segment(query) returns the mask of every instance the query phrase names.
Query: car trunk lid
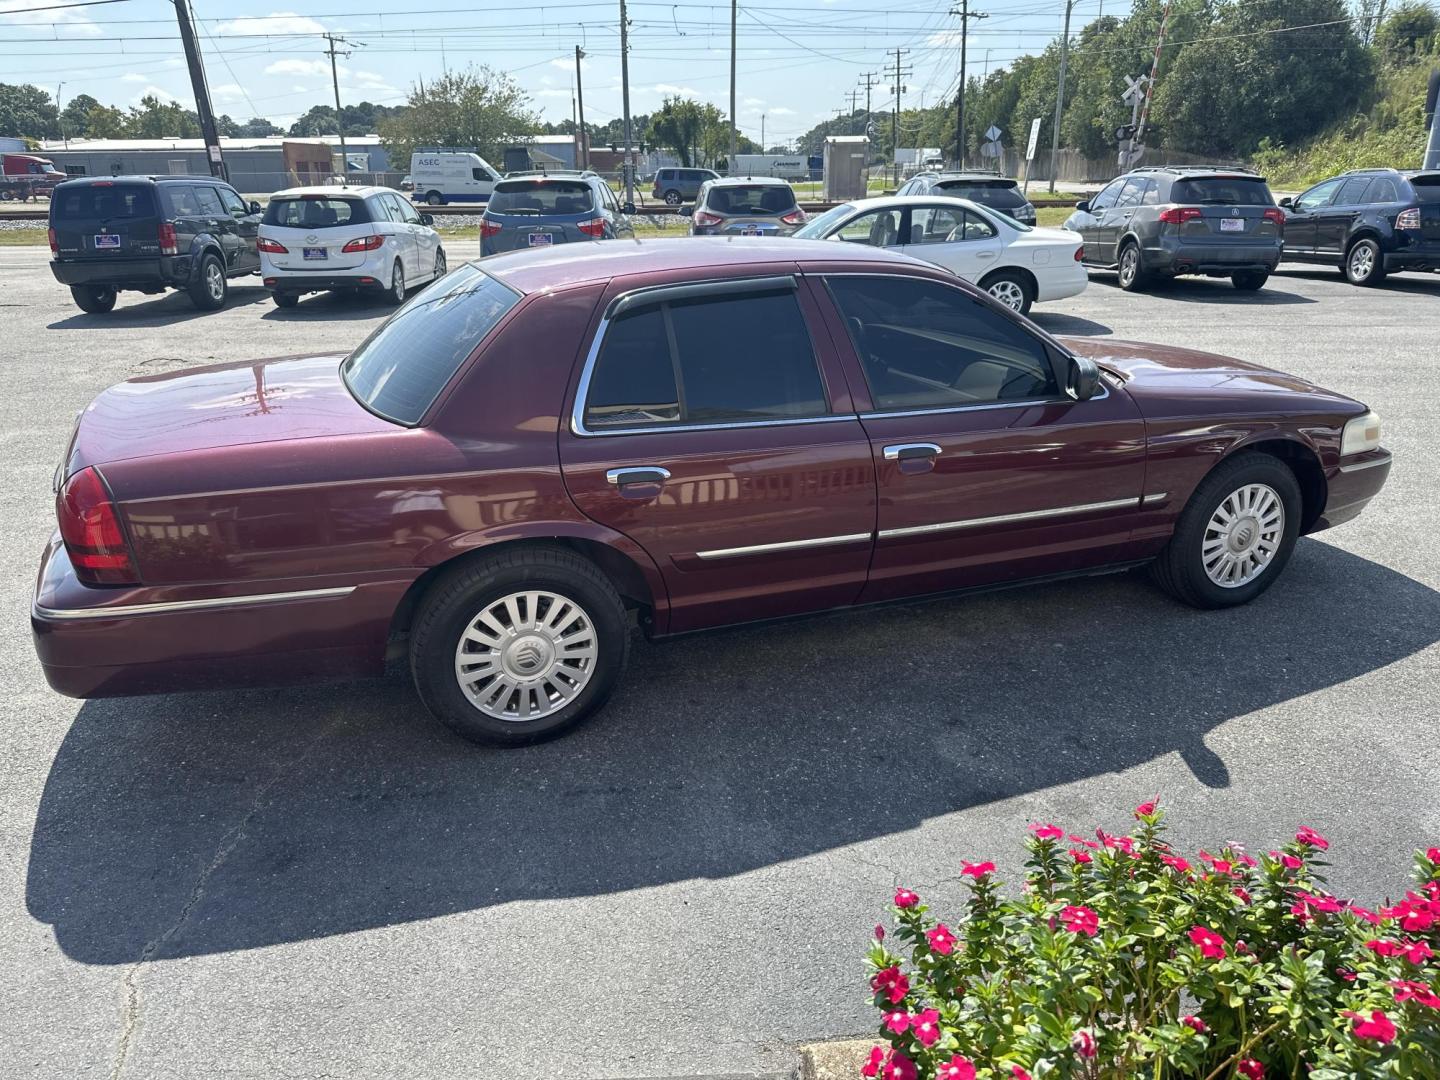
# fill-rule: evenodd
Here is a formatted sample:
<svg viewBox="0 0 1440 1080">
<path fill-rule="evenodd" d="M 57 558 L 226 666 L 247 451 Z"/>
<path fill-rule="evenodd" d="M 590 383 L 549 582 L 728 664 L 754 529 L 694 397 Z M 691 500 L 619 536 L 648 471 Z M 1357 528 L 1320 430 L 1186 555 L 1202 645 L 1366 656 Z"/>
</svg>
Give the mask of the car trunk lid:
<svg viewBox="0 0 1440 1080">
<path fill-rule="evenodd" d="M 56 258 L 98 260 L 157 256 L 161 254 L 159 231 L 160 217 L 153 187 L 147 183 L 119 181 L 97 181 L 57 187 L 51 199 L 50 225 L 55 231 Z"/>
</svg>

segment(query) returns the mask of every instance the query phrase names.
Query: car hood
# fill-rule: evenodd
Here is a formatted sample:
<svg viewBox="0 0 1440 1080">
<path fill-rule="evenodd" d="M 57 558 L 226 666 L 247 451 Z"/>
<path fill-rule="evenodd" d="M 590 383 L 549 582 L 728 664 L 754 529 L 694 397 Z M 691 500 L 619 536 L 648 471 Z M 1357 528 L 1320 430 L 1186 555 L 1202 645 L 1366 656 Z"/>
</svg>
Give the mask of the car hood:
<svg viewBox="0 0 1440 1080">
<path fill-rule="evenodd" d="M 1061 339 L 1064 345 L 1076 354 L 1091 358 L 1100 366 L 1124 381 L 1127 390 L 1142 395 L 1154 391 L 1173 393 L 1187 390 L 1216 392 L 1310 394 L 1343 400 L 1348 400 L 1304 379 L 1237 359 L 1194 350 L 1126 340 L 1070 337 Z"/>
<path fill-rule="evenodd" d="M 133 458 L 175 454 L 235 445 L 396 430 L 395 425 L 363 409 L 348 392 L 340 376 L 341 353 L 202 367 L 133 379 L 106 389 L 79 415 L 66 466 L 66 476 L 84 467 Z"/>
</svg>

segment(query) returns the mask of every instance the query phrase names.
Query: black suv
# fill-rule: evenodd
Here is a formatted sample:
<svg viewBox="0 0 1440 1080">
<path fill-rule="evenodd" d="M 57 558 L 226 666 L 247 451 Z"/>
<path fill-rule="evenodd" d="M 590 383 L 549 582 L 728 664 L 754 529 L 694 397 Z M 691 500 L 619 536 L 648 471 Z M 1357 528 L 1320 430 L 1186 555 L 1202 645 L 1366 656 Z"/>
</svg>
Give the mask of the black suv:
<svg viewBox="0 0 1440 1080">
<path fill-rule="evenodd" d="M 1352 171 L 1319 183 L 1294 199 L 1284 198 L 1280 203 L 1286 214 L 1284 257 L 1288 260 L 1315 262 L 1339 267 L 1353 285 L 1374 285 L 1392 271 L 1440 271 L 1440 171 L 1368 169 Z"/>
<path fill-rule="evenodd" d="M 1032 226 L 1036 224 L 1036 209 L 1026 198 L 1016 180 L 991 173 L 933 172 L 917 173 L 897 189 L 896 196 L 944 196 L 964 198 L 998 211 L 1018 221 Z"/>
<path fill-rule="evenodd" d="M 1281 258 L 1286 218 L 1275 203 L 1263 177 L 1235 167 L 1145 167 L 1117 178 L 1090 200 L 1080 202 L 1064 226 L 1083 235 L 1084 262 L 1087 266 L 1117 269 L 1122 289 L 1139 291 L 1155 280 L 1188 274 L 1230 278 L 1238 290 L 1261 289 Z"/>
<path fill-rule="evenodd" d="M 106 313 L 114 308 L 119 290 L 132 290 L 154 295 L 170 288 L 186 289 L 196 307 L 207 311 L 224 306 L 230 278 L 259 272 L 257 241 L 261 210 L 257 202 L 246 203 L 230 184 L 208 177 L 166 176 L 119 176 L 75 179 L 58 184 L 52 195 L 49 217 L 52 272 L 58 281 L 69 286 L 76 304 L 87 313 Z"/>
</svg>

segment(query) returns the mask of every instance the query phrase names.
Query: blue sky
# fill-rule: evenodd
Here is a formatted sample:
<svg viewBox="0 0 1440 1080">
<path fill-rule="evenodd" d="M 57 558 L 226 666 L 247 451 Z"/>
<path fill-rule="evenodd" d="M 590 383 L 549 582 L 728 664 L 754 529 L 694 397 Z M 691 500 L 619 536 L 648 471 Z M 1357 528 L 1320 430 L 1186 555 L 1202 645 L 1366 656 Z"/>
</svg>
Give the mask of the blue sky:
<svg viewBox="0 0 1440 1080">
<path fill-rule="evenodd" d="M 289 7 L 243 0 L 194 0 L 215 109 L 241 121 L 257 113 L 284 125 L 311 105 L 333 100 L 322 33 L 340 33 L 353 43 L 340 68 L 342 100 L 400 104 L 415 81 L 474 62 L 511 72 L 547 120 L 571 117 L 575 44 L 586 49 L 584 71 L 586 120 L 603 122 L 621 113 L 617 1 L 559 0 L 552 4 L 463 5 L 453 0 L 420 0 L 414 10 L 388 11 L 374 0 L 295 0 Z M 952 96 L 959 70 L 958 19 L 949 15 L 953 0 L 903 0 L 888 6 L 865 0 L 756 0 L 739 7 L 737 110 L 742 131 L 758 140 L 763 113 L 767 143 L 793 138 L 845 107 L 867 71 L 876 73 L 871 108 L 880 113 L 892 105 L 894 84 L 880 75 L 900 48 L 913 73 L 906 78 L 905 106 Z M 20 12 L 68 0 L 0 0 L 0 81 L 37 83 L 52 94 L 63 80 L 62 100 L 86 92 L 105 102 L 126 107 L 151 92 L 194 106 L 168 0 L 118 0 L 100 5 Z M 728 111 L 729 4 L 635 0 L 631 4 L 631 111 L 650 112 L 668 95 L 694 96 Z M 972 22 L 967 68 L 972 76 L 1043 47 L 1061 28 L 1064 0 L 972 0 L 972 8 L 989 16 Z M 1078 0 L 1071 31 L 1106 10 L 1123 15 L 1123 0 Z"/>
</svg>

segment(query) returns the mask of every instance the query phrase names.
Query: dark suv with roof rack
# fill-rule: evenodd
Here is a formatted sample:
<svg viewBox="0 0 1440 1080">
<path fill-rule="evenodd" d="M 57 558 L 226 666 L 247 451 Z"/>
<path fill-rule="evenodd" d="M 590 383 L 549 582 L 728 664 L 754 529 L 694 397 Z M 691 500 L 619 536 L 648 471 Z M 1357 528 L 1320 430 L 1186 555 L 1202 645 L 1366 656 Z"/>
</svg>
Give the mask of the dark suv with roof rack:
<svg viewBox="0 0 1440 1080">
<path fill-rule="evenodd" d="M 209 176 L 164 176 L 80 178 L 59 183 L 52 194 L 48 223 L 53 275 L 69 287 L 76 304 L 87 313 L 101 314 L 113 310 L 120 290 L 157 294 L 171 288 L 186 290 L 197 309 L 214 310 L 225 305 L 229 278 L 258 273 L 260 264 L 257 246 L 261 209 L 258 203 L 245 201 L 232 186 Z"/>
<path fill-rule="evenodd" d="M 967 199 L 1000 212 L 1020 222 L 1033 226 L 1037 223 L 1035 207 L 1028 201 L 1016 180 L 994 173 L 972 172 L 926 172 L 917 173 L 897 189 L 897 196 L 930 196 L 941 195 Z"/>
<path fill-rule="evenodd" d="M 1284 259 L 1338 266 L 1353 285 L 1376 285 L 1391 271 L 1440 271 L 1440 170 L 1365 169 L 1351 171 L 1317 184 L 1294 199 L 1284 198 L 1280 204 L 1286 215 Z"/>
<path fill-rule="evenodd" d="M 1285 216 L 1275 203 L 1263 176 L 1235 167 L 1149 167 L 1137 169 L 1114 180 L 1091 199 L 1080 202 L 1064 226 L 1083 235 L 1086 266 L 1117 270 L 1122 289 L 1138 292 L 1156 280 L 1186 274 L 1231 278 L 1236 288 L 1249 291 L 1261 288 L 1280 260 L 1284 245 Z"/>
</svg>

